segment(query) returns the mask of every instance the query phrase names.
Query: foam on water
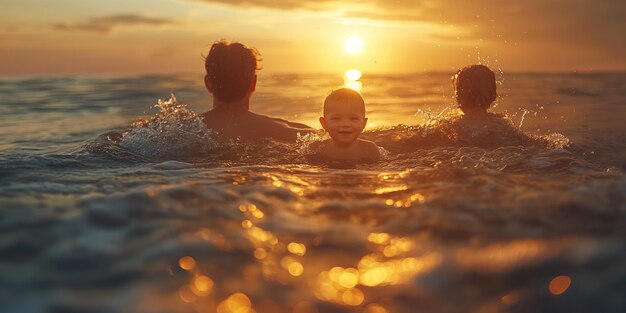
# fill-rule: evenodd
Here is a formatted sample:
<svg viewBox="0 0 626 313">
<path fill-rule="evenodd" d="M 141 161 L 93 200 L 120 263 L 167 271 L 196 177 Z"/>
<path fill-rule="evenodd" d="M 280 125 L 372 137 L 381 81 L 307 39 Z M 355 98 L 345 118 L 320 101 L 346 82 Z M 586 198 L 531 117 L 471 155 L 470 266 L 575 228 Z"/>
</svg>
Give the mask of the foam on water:
<svg viewBox="0 0 626 313">
<path fill-rule="evenodd" d="M 155 160 L 177 159 L 182 160 L 208 161 L 218 159 L 224 161 L 249 162 L 253 164 L 306 163 L 307 157 L 316 153 L 309 147 L 313 143 L 328 139 L 327 135 L 321 131 L 299 137 L 296 143 L 292 145 L 278 143 L 270 140 L 263 140 L 259 142 L 244 142 L 237 140 L 226 140 L 219 138 L 219 134 L 207 128 L 198 114 L 184 104 L 178 103 L 173 95 L 167 102 L 159 99 L 157 105 L 160 111 L 147 120 L 139 120 L 118 136 L 109 137 L 111 143 L 133 154 Z M 419 126 L 398 126 L 372 129 L 365 132 L 363 138 L 375 141 L 379 145 L 383 160 L 395 160 L 394 154 L 411 152 L 426 148 L 434 148 L 443 146 L 462 147 L 496 148 L 507 146 L 522 146 L 534 151 L 535 146 L 550 149 L 565 149 L 571 142 L 564 135 L 556 133 L 540 136 L 523 134 L 506 116 L 492 114 L 477 118 L 457 115 L 460 112 L 446 109 L 436 114 L 429 112 L 421 112 L 427 115 L 427 122 Z M 277 149 L 283 153 L 272 153 Z M 296 149 L 288 147 L 295 145 Z"/>
<path fill-rule="evenodd" d="M 177 158 L 206 154 L 220 146 L 215 137 L 215 133 L 207 128 L 198 115 L 185 104 L 178 103 L 173 93 L 170 99 L 166 101 L 159 99 L 155 106 L 160 110 L 156 115 L 147 120 L 142 120 L 133 124 L 130 130 L 123 133 L 119 142 L 120 146 L 132 152 L 146 157 L 157 158 Z"/>
</svg>

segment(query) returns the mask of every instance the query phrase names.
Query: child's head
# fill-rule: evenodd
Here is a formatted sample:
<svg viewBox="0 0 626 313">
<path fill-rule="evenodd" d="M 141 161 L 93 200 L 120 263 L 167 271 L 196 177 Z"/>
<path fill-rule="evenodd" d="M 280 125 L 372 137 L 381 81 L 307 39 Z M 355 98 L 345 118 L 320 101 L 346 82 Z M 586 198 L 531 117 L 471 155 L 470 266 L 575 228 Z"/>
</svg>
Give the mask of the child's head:
<svg viewBox="0 0 626 313">
<path fill-rule="evenodd" d="M 336 143 L 344 145 L 348 145 L 356 141 L 366 125 L 367 119 L 365 116 L 365 105 L 362 96 L 354 90 L 347 88 L 343 88 L 332 91 L 326 98 L 324 102 L 323 112 L 323 116 L 319 119 L 322 126 Z"/>
<path fill-rule="evenodd" d="M 452 77 L 456 97 L 459 107 L 464 113 L 471 113 L 486 112 L 491 105 L 496 99 L 497 95 L 496 90 L 496 82 L 494 72 L 486 66 L 482 65 L 471 65 L 460 70 Z"/>
</svg>

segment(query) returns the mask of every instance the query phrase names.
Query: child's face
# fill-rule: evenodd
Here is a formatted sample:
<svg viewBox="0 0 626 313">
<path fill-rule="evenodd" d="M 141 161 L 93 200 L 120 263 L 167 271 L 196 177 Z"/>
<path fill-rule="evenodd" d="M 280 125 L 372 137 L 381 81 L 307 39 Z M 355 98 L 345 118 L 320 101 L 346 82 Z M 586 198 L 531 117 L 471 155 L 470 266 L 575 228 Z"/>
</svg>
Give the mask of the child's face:
<svg viewBox="0 0 626 313">
<path fill-rule="evenodd" d="M 335 103 L 331 102 L 326 104 L 326 110 L 324 117 L 320 117 L 320 122 L 322 126 L 329 134 L 332 139 L 337 143 L 346 145 L 352 143 L 358 139 L 366 124 L 367 120 L 364 115 L 362 105 L 361 103 L 348 101 L 350 102 Z"/>
</svg>

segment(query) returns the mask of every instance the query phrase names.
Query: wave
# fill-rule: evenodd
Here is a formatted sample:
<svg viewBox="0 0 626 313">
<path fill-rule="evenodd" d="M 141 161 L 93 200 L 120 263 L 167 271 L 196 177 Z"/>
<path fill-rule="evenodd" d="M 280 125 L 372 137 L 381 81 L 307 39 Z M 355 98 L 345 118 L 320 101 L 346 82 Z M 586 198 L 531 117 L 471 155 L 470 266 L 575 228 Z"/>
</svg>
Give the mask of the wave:
<svg viewBox="0 0 626 313">
<path fill-rule="evenodd" d="M 385 152 L 379 164 L 354 164 L 337 170 L 334 164 L 310 164 L 310 144 L 325 139 L 323 132 L 303 136 L 293 145 L 267 140 L 255 142 L 223 139 L 205 126 L 197 113 L 173 99 L 156 103 L 160 112 L 125 129 L 109 131 L 68 155 L 8 155 L 0 164 L 0 186 L 5 208 L 0 224 L 0 254 L 7 269 L 0 280 L 7 285 L 6 298 L 18 299 L 0 311 L 19 312 L 58 311 L 92 311 L 117 312 L 154 304 L 134 311 L 159 312 L 168 307 L 180 312 L 192 312 L 192 305 L 212 309 L 236 290 L 250 296 L 257 312 L 292 311 L 291 299 L 300 299 L 320 312 L 353 312 L 361 304 L 365 312 L 386 306 L 390 312 L 438 311 L 481 311 L 484 307 L 523 313 L 529 306 L 548 312 L 554 300 L 538 294 L 555 275 L 569 275 L 575 282 L 568 295 L 580 297 L 588 310 L 617 311 L 623 306 L 623 291 L 617 287 L 625 258 L 624 223 L 626 180 L 620 170 L 591 163 L 582 158 L 568 138 L 557 133 L 539 137 L 523 133 L 504 116 L 492 115 L 479 119 L 434 115 L 423 125 L 378 128 L 365 132 L 362 137 L 377 142 Z M 214 283 L 211 293 L 193 289 L 199 278 Z M 564 300 L 556 311 L 580 309 L 580 303 Z M 95 292 L 115 301 L 84 302 Z M 197 264 L 193 271 L 184 269 L 182 261 L 191 258 Z M 24 275 L 23 269 L 39 269 L 36 275 Z M 69 291 L 69 296 L 47 297 Z M 579 288 L 593 282 L 593 289 Z"/>
<path fill-rule="evenodd" d="M 399 125 L 368 130 L 362 134 L 362 138 L 374 141 L 380 146 L 383 157 L 379 167 L 405 167 L 454 163 L 459 164 L 478 162 L 494 168 L 520 168 L 520 160 L 535 160 L 524 163 L 531 170 L 536 167 L 544 170 L 550 167 L 539 161 L 551 160 L 558 164 L 568 163 L 590 168 L 594 167 L 574 154 L 570 140 L 562 134 L 554 133 L 542 136 L 528 135 L 515 126 L 505 115 L 492 114 L 480 117 L 430 115 L 425 125 Z M 236 139 L 225 140 L 204 124 L 200 116 L 186 105 L 178 102 L 174 95 L 167 101 L 159 99 L 156 106 L 160 111 L 148 119 L 135 122 L 126 129 L 107 133 L 88 145 L 88 151 L 107 154 L 115 158 L 128 158 L 158 162 L 168 160 L 202 163 L 220 163 L 231 162 L 236 165 L 263 164 L 285 164 L 308 163 L 313 152 L 309 147 L 312 143 L 328 138 L 322 131 L 299 137 L 297 143 L 287 144 L 269 139 L 253 142 Z"/>
</svg>

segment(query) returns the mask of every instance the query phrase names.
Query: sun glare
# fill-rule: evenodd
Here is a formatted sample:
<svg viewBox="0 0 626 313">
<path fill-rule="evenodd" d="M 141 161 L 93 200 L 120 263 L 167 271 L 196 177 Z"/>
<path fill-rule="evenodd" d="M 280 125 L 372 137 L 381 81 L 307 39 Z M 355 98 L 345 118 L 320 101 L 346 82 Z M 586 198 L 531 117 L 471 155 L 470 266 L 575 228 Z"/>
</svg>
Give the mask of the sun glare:
<svg viewBox="0 0 626 313">
<path fill-rule="evenodd" d="M 358 80 L 361 78 L 362 74 L 359 70 L 353 69 L 351 69 L 344 72 L 345 79 L 344 80 L 344 87 L 352 89 L 361 92 L 362 88 L 362 82 Z"/>
<path fill-rule="evenodd" d="M 361 39 L 361 38 L 353 36 L 352 36 L 348 38 L 347 38 L 344 44 L 344 48 L 346 52 L 351 53 L 357 53 L 362 51 L 363 47 L 363 43 Z"/>
<path fill-rule="evenodd" d="M 363 74 L 359 71 L 355 69 L 352 69 L 345 71 L 344 75 L 348 81 L 356 81 L 360 79 L 362 75 Z"/>
</svg>

